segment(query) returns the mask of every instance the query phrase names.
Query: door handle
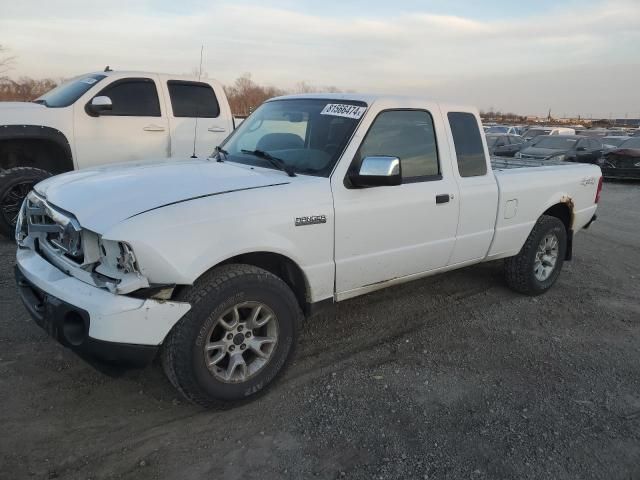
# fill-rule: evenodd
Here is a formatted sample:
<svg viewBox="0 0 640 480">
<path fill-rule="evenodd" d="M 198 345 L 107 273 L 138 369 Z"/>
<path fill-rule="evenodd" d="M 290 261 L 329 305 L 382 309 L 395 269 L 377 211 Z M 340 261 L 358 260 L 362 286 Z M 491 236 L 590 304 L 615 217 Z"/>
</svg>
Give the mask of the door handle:
<svg viewBox="0 0 640 480">
<path fill-rule="evenodd" d="M 223 127 L 218 127 L 212 126 L 214 127 L 209 127 L 208 130 L 210 132 L 219 133 L 223 133 L 227 130 Z"/>
<path fill-rule="evenodd" d="M 439 194 L 435 196 L 436 204 L 440 204 L 447 203 L 450 201 L 450 195 L 448 194 Z"/>
<path fill-rule="evenodd" d="M 144 132 L 145 131 L 156 132 L 160 132 L 165 131 L 165 127 L 158 125 L 153 124 L 143 127 Z"/>
</svg>

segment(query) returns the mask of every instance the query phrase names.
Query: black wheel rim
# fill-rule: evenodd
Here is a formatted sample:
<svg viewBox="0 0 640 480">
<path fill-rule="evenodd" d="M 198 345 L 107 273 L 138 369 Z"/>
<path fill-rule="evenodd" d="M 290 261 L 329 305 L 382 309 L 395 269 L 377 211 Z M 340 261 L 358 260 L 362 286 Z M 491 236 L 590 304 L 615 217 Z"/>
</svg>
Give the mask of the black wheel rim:
<svg viewBox="0 0 640 480">
<path fill-rule="evenodd" d="M 0 201 L 0 210 L 5 221 L 7 223 L 12 226 L 15 226 L 24 199 L 31 190 L 33 188 L 34 182 L 28 180 L 27 182 L 17 183 L 7 190 Z"/>
</svg>

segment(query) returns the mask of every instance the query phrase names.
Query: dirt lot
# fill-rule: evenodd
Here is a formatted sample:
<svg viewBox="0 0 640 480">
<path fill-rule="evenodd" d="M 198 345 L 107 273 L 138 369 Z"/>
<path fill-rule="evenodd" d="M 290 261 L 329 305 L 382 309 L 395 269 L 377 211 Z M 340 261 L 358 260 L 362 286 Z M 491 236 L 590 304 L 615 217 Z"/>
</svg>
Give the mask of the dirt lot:
<svg viewBox="0 0 640 480">
<path fill-rule="evenodd" d="M 208 412 L 180 401 L 157 366 L 113 378 L 102 375 L 48 338 L 28 317 L 17 299 L 13 282 L 14 244 L 1 242 L 0 291 L 0 478 L 136 478 L 270 478 L 456 478 L 577 478 L 640 479 L 640 184 L 606 184 L 597 224 L 575 239 L 575 260 L 566 266 L 557 285 L 543 297 L 527 298 L 505 288 L 500 262 L 482 265 L 398 287 L 341 304 L 337 313 L 316 318 L 307 323 L 294 364 L 266 397 L 234 410 Z"/>
</svg>

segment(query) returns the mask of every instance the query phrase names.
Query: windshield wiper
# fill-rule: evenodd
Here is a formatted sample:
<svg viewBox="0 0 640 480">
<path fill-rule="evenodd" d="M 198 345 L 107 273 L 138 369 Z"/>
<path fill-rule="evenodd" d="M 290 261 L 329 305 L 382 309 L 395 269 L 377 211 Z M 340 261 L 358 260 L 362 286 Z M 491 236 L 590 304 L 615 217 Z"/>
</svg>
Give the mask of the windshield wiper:
<svg viewBox="0 0 640 480">
<path fill-rule="evenodd" d="M 216 154 L 216 158 L 217 162 L 222 162 L 224 161 L 220 155 L 221 154 L 223 154 L 225 158 L 225 161 L 228 154 L 228 153 L 226 150 L 219 146 L 216 146 L 214 152 Z"/>
<path fill-rule="evenodd" d="M 273 156 L 266 152 L 261 150 L 245 150 L 241 150 L 242 153 L 251 155 L 267 160 L 272 165 L 278 169 L 284 172 L 291 177 L 295 177 L 296 175 L 293 169 L 288 165 L 281 159 Z"/>
</svg>

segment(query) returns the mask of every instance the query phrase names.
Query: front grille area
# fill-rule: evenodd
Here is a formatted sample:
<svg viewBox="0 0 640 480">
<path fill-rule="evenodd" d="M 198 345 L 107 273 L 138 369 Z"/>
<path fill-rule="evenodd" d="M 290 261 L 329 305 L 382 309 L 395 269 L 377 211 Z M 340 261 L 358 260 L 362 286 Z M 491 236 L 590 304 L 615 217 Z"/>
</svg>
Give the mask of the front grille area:
<svg viewBox="0 0 640 480">
<path fill-rule="evenodd" d="M 35 195 L 31 194 L 27 198 L 25 203 L 23 215 L 24 215 L 23 221 L 26 225 L 27 234 L 38 236 L 41 241 L 45 241 L 68 258 L 78 263 L 82 263 L 83 259 L 83 254 L 81 228 L 76 220 L 48 204 L 45 200 Z"/>
</svg>

